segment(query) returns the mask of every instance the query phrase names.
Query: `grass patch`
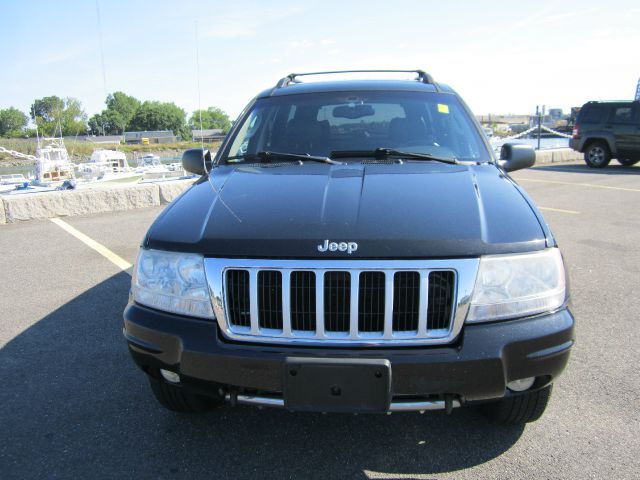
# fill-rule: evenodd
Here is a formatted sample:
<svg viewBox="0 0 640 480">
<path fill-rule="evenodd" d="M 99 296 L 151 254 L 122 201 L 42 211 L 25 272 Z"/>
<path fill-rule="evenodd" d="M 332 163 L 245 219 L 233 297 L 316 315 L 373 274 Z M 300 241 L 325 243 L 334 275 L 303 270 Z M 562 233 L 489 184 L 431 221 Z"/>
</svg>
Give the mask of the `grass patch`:
<svg viewBox="0 0 640 480">
<path fill-rule="evenodd" d="M 111 144 L 95 144 L 87 141 L 65 140 L 65 145 L 70 156 L 75 161 L 88 160 L 95 149 L 109 149 L 118 150 L 124 152 L 128 158 L 132 158 L 136 155 L 142 155 L 148 153 L 153 153 L 162 156 L 179 156 L 185 149 L 201 147 L 201 143 L 190 141 L 158 144 L 142 145 L 130 145 L 117 143 Z M 37 145 L 34 139 L 8 139 L 0 138 L 0 146 L 10 150 L 17 151 L 24 154 L 35 155 Z M 12 160 L 18 161 L 20 160 L 5 153 L 0 153 L 0 161 Z M 215 151 L 219 148 L 221 142 L 215 142 L 211 144 L 205 144 L 205 148 Z"/>
</svg>

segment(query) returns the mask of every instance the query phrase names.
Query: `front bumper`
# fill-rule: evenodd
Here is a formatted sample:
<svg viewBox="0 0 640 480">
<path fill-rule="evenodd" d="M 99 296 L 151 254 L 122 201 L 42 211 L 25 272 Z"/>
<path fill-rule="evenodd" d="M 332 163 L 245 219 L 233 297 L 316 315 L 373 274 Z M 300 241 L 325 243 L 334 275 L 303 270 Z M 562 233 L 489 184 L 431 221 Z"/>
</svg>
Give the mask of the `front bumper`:
<svg viewBox="0 0 640 480">
<path fill-rule="evenodd" d="M 130 303 L 124 311 L 124 334 L 135 362 L 148 374 L 157 376 L 158 368 L 179 372 L 183 386 L 202 393 L 217 391 L 221 386 L 238 391 L 279 393 L 283 391 L 283 373 L 287 358 L 293 357 L 363 359 L 388 359 L 393 373 L 391 385 L 392 396 L 453 396 L 465 403 L 499 398 L 505 395 L 507 382 L 528 377 L 538 377 L 538 387 L 553 381 L 565 369 L 574 340 L 574 319 L 567 308 L 554 313 L 523 319 L 482 324 L 466 324 L 457 341 L 451 345 L 427 347 L 371 348 L 340 348 L 275 346 L 232 343 L 220 337 L 217 323 L 173 315 Z"/>
</svg>

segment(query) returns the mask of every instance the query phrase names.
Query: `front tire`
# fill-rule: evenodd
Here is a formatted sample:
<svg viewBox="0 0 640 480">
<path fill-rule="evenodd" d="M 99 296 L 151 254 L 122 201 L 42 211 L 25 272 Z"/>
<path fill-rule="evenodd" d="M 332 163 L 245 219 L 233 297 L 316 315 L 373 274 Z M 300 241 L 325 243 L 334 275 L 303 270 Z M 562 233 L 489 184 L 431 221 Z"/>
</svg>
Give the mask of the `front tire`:
<svg viewBox="0 0 640 480">
<path fill-rule="evenodd" d="M 216 399 L 211 398 L 186 391 L 182 388 L 154 378 L 149 377 L 149 380 L 152 392 L 159 403 L 168 410 L 181 413 L 203 413 L 212 409 L 217 404 Z"/>
<path fill-rule="evenodd" d="M 587 165 L 592 168 L 604 168 L 611 162 L 611 154 L 606 143 L 599 141 L 590 143 L 584 152 L 584 159 Z"/>
<path fill-rule="evenodd" d="M 622 166 L 629 167 L 634 165 L 639 162 L 640 162 L 640 159 L 634 159 L 636 160 L 630 159 L 617 159 L 617 160 Z"/>
<path fill-rule="evenodd" d="M 542 389 L 535 391 L 507 397 L 500 400 L 483 405 L 483 413 L 491 420 L 499 424 L 510 425 L 522 424 L 536 421 L 541 417 L 545 410 L 551 397 L 552 384 Z"/>
</svg>

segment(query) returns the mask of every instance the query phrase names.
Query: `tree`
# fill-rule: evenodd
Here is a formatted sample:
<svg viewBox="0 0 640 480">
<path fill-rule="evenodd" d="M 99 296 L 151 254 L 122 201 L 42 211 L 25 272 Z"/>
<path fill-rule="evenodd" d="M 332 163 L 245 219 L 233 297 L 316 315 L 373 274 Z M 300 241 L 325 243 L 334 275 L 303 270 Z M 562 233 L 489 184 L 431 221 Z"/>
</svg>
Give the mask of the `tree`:
<svg viewBox="0 0 640 480">
<path fill-rule="evenodd" d="M 23 112 L 13 107 L 6 109 L 0 110 L 0 136 L 5 137 L 19 137 L 24 135 L 24 130 L 28 123 L 28 117 Z"/>
<path fill-rule="evenodd" d="M 35 100 L 31 108 L 31 117 L 36 123 L 43 135 L 47 135 L 54 136 L 58 134 L 65 136 L 74 136 L 86 131 L 87 114 L 83 111 L 80 101 L 72 97 L 62 98 L 55 96 L 51 96 Z"/>
<path fill-rule="evenodd" d="M 192 113 L 190 120 L 189 125 L 192 130 L 207 129 L 221 129 L 225 135 L 231 127 L 231 122 L 229 116 L 221 109 L 217 107 L 210 107 L 207 109 L 197 110 Z M 202 127 L 200 120 L 200 114 L 202 119 Z"/>
<path fill-rule="evenodd" d="M 107 135 L 122 134 L 128 127 L 140 104 L 139 100 L 122 92 L 118 91 L 108 95 L 105 102 L 108 107 L 100 113 L 92 116 L 89 120 L 89 131 L 95 135 Z"/>
<path fill-rule="evenodd" d="M 139 100 L 120 91 L 108 95 L 106 101 L 107 107 L 107 111 L 112 113 L 110 120 L 119 127 L 121 133 L 123 132 L 135 114 L 141 103 Z"/>
<path fill-rule="evenodd" d="M 146 101 L 140 105 L 131 121 L 129 128 L 133 130 L 141 131 L 146 130 L 171 130 L 175 135 L 179 135 L 183 138 L 190 138 L 190 131 L 186 123 L 186 112 L 171 102 L 164 103 L 156 101 Z"/>
</svg>

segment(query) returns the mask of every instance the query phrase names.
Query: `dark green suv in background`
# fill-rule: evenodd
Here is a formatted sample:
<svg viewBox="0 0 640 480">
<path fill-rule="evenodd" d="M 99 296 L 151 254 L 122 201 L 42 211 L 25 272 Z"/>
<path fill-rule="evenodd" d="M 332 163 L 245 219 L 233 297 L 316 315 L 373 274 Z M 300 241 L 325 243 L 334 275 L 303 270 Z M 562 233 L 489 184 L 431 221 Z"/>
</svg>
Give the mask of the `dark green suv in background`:
<svg viewBox="0 0 640 480">
<path fill-rule="evenodd" d="M 614 157 L 622 166 L 632 166 L 640 161 L 640 101 L 635 101 L 611 101 L 607 102 L 591 101 L 586 103 L 580 110 L 573 131 L 573 136 L 570 142 L 570 147 L 575 150 L 584 153 L 584 158 L 587 165 L 594 168 L 605 168 Z"/>
</svg>

